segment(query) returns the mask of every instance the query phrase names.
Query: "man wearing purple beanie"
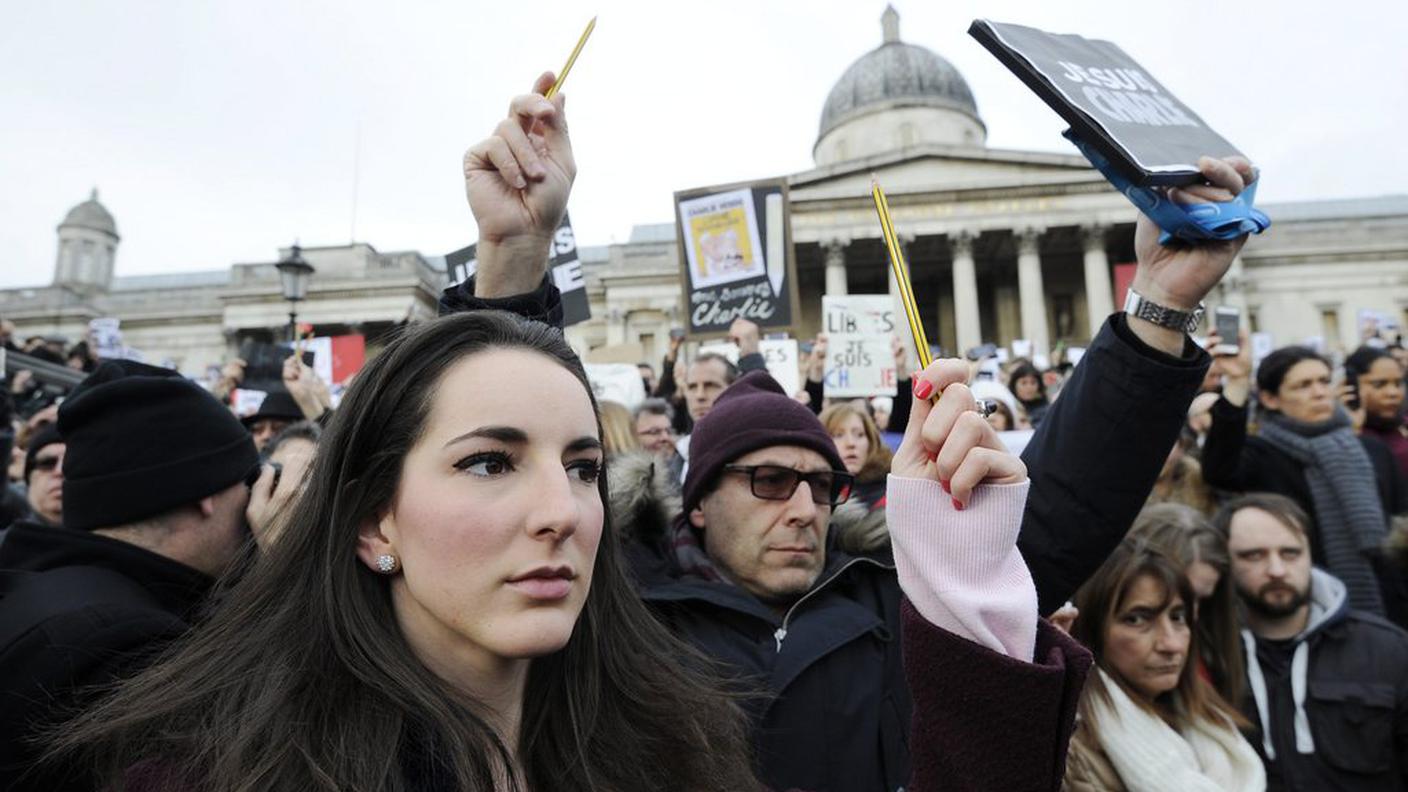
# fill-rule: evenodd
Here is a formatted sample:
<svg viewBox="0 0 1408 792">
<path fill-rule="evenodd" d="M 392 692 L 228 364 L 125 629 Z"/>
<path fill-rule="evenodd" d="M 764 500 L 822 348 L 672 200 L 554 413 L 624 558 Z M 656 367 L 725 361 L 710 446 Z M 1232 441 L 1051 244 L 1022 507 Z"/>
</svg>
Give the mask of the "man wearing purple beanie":
<svg viewBox="0 0 1408 792">
<path fill-rule="evenodd" d="M 1028 488 L 1025 466 L 1004 451 L 976 412 L 960 361 L 943 361 L 917 380 L 921 398 L 947 384 L 938 407 L 919 398 L 889 482 L 889 520 L 895 556 L 850 557 L 834 546 L 829 529 L 833 508 L 848 499 L 853 480 L 819 419 L 764 372 L 750 372 L 724 391 L 694 430 L 692 458 L 676 519 L 663 530 L 662 559 L 631 546 L 644 599 L 671 628 L 739 680 L 742 701 L 752 719 L 759 777 L 769 789 L 884 790 L 910 789 L 918 776 L 956 780 L 967 772 L 944 764 L 956 758 L 938 744 L 911 747 L 911 728 L 941 722 L 962 732 L 962 743 L 984 759 L 982 777 L 1010 788 L 1037 788 L 1060 782 L 1049 767 L 1014 767 L 1007 776 L 990 770 L 991 758 L 1015 743 L 1057 756 L 1072 714 L 1063 703 L 1088 668 L 1088 655 L 1047 625 L 1038 626 L 1035 588 L 1015 544 Z M 905 668 L 902 655 L 917 648 L 916 656 L 943 658 L 931 668 Z M 1013 723 L 993 721 L 1021 712 L 1008 690 L 1020 690 L 1032 716 Z M 938 456 L 947 456 L 949 490 L 940 489 Z M 981 707 L 950 703 L 955 696 L 983 695 Z"/>
</svg>

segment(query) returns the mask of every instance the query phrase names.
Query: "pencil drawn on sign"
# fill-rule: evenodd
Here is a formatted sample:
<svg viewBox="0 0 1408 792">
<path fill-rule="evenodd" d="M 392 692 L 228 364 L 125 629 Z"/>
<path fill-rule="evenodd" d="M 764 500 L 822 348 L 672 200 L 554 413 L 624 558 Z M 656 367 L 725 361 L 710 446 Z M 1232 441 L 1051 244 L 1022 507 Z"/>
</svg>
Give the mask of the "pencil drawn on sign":
<svg viewBox="0 0 1408 792">
<path fill-rule="evenodd" d="M 891 343 L 896 328 L 894 300 L 889 294 L 873 295 L 823 296 L 824 329 L 828 337 L 827 355 L 824 378 L 825 394 L 829 397 L 895 396 L 897 377 Z"/>
</svg>

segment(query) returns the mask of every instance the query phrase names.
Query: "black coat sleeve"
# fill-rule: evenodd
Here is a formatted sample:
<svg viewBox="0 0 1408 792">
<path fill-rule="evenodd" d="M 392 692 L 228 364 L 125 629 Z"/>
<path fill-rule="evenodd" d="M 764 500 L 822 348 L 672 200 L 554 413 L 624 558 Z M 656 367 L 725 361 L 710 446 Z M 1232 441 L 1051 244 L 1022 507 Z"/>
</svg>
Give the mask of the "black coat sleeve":
<svg viewBox="0 0 1408 792">
<path fill-rule="evenodd" d="M 1205 481 L 1221 489 L 1232 491 L 1244 491 L 1260 488 L 1255 486 L 1253 480 L 1258 467 L 1248 446 L 1248 411 L 1246 405 L 1239 407 L 1230 403 L 1223 397 L 1213 404 L 1210 413 L 1212 420 L 1203 448 L 1201 458 L 1202 470 Z"/>
<path fill-rule="evenodd" d="M 1161 469 L 1186 420 L 1186 411 L 1212 361 L 1208 354 L 1188 340 L 1182 357 L 1173 357 L 1145 345 L 1128 327 L 1123 314 L 1116 314 L 1106 323 L 1061 391 L 1023 454 L 1032 483 L 1018 545 L 1035 581 L 1042 616 L 1055 612 L 1098 567 L 1121 541 L 1144 504 Z"/>
<path fill-rule="evenodd" d="M 545 323 L 559 328 L 563 327 L 564 318 L 561 296 L 549 273 L 545 275 L 538 288 L 529 293 L 500 298 L 479 298 L 474 295 L 475 276 L 472 276 L 462 283 L 445 288 L 438 303 L 438 314 L 442 316 L 457 312 L 480 310 L 501 310 L 517 314 L 527 319 Z"/>
<path fill-rule="evenodd" d="M 655 389 L 652 396 L 667 400 L 673 399 L 677 389 L 674 373 L 677 362 L 676 358 L 665 356 L 662 361 L 661 372 Z"/>
<path fill-rule="evenodd" d="M 889 421 L 886 431 L 903 435 L 906 430 L 911 413 L 913 396 L 912 385 L 912 379 L 907 376 L 897 382 L 897 392 L 895 396 Z"/>
<path fill-rule="evenodd" d="M 804 388 L 809 396 L 808 406 L 814 414 L 821 414 L 825 396 L 824 391 L 824 384 L 822 381 L 812 380 L 809 376 L 804 383 Z"/>
</svg>

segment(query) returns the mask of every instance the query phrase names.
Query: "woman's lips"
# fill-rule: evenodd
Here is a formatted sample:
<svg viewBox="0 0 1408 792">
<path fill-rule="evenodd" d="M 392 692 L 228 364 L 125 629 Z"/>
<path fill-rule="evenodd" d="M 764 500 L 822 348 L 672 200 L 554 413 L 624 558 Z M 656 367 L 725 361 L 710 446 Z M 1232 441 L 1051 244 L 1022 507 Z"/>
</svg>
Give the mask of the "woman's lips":
<svg viewBox="0 0 1408 792">
<path fill-rule="evenodd" d="M 508 585 L 531 599 L 545 601 L 552 601 L 564 599 L 570 594 L 572 586 L 572 580 L 562 577 L 529 577 L 518 580 L 510 581 Z"/>
</svg>

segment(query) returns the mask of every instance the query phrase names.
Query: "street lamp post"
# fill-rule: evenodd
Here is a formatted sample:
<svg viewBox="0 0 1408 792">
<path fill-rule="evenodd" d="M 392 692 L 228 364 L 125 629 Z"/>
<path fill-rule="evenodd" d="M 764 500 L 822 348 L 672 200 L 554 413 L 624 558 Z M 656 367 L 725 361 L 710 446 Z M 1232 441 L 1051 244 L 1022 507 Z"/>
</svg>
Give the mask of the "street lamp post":
<svg viewBox="0 0 1408 792">
<path fill-rule="evenodd" d="M 306 299 L 309 277 L 315 272 L 315 268 L 306 262 L 301 255 L 301 248 L 296 242 L 290 249 L 288 254 L 275 265 L 281 276 L 283 296 L 289 303 L 289 339 L 291 343 L 297 342 L 296 307 L 298 302 Z"/>
</svg>

